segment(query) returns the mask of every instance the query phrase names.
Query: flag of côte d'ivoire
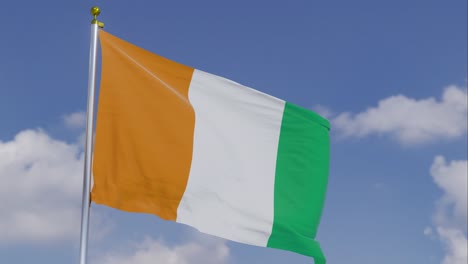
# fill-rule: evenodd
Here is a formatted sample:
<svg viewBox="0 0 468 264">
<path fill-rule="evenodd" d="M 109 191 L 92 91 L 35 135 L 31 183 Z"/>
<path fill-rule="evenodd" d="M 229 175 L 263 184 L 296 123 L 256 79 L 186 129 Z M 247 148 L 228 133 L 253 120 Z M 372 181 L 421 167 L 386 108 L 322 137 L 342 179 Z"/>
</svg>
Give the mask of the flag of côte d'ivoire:
<svg viewBox="0 0 468 264">
<path fill-rule="evenodd" d="M 101 30 L 99 34 L 102 52 L 102 72 L 97 119 L 93 169 L 94 183 L 91 196 L 93 202 L 129 212 L 150 213 L 165 219 L 185 224 L 205 233 L 246 244 L 286 250 L 313 257 L 316 263 L 325 264 L 325 258 L 319 244 L 315 239 L 324 203 L 328 179 L 329 163 L 329 121 L 310 111 L 221 77 L 177 63 L 142 49 Z"/>
</svg>

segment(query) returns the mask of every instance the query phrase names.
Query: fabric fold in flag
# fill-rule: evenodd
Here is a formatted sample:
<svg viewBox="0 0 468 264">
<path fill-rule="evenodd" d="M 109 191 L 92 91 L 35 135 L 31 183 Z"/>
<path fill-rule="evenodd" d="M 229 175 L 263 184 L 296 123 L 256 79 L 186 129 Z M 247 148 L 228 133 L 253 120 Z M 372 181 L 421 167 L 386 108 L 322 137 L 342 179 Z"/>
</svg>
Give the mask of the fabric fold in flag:
<svg viewBox="0 0 468 264">
<path fill-rule="evenodd" d="M 102 72 L 97 119 L 93 168 L 94 184 L 91 197 L 93 202 L 129 212 L 147 213 L 191 226 L 202 232 L 245 244 L 281 249 L 313 257 L 318 264 L 325 264 L 325 258 L 315 237 L 317 232 L 324 203 L 328 179 L 329 157 L 329 121 L 310 111 L 221 77 L 177 63 L 142 49 L 101 30 Z"/>
</svg>

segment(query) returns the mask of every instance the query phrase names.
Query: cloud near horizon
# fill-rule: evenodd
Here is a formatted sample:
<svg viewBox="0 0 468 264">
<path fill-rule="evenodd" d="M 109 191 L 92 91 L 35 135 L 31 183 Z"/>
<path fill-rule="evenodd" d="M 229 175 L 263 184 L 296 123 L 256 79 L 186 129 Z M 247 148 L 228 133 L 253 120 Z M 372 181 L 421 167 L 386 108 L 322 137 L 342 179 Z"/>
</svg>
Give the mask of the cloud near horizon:
<svg viewBox="0 0 468 264">
<path fill-rule="evenodd" d="M 0 198 L 0 243 L 38 243 L 64 241 L 79 241 L 83 168 L 84 158 L 82 136 L 78 138 L 76 142 L 67 142 L 53 138 L 41 129 L 29 129 L 18 132 L 12 140 L 4 142 L 0 140 Z M 64 116 L 62 125 L 80 130 L 84 128 L 84 115 L 81 111 Z M 90 228 L 96 229 L 94 239 L 98 239 L 112 227 L 112 223 L 103 223 L 104 219 L 100 214 L 94 214 Z"/>
<path fill-rule="evenodd" d="M 154 240 L 150 238 L 146 238 L 141 242 L 130 246 L 131 250 L 129 252 L 127 246 L 125 251 L 116 250 L 105 254 L 92 261 L 91 264 L 152 264 L 156 263 L 173 264 L 225 264 L 229 263 L 230 256 L 230 252 L 225 240 L 220 239 L 210 238 L 207 236 L 197 235 L 189 241 L 180 245 L 173 246 L 169 246 L 162 240 Z"/>
<path fill-rule="evenodd" d="M 13 140 L 6 142 L 0 142 L 0 195 L 0 199 L 4 202 L 0 203 L 0 242 L 60 240 L 68 239 L 77 235 L 80 224 L 80 201 L 82 181 L 83 156 L 77 145 L 54 139 L 41 130 L 25 130 L 18 133 Z"/>
<path fill-rule="evenodd" d="M 468 263 L 468 251 L 467 228 L 468 216 L 467 218 L 468 202 L 467 191 L 468 185 L 468 160 L 462 160 L 447 162 L 443 156 L 436 156 L 431 168 L 430 173 L 434 181 L 443 192 L 442 196 L 437 202 L 433 217 L 434 224 L 438 237 L 444 245 L 446 253 L 442 263 L 445 264 L 464 264 Z"/>
</svg>

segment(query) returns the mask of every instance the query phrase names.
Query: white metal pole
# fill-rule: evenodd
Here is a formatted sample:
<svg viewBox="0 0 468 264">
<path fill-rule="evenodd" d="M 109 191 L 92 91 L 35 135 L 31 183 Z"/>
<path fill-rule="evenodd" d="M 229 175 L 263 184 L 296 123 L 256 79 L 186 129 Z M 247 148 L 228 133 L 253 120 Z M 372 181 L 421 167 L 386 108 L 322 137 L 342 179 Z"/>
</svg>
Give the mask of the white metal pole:
<svg viewBox="0 0 468 264">
<path fill-rule="evenodd" d="M 91 35 L 90 48 L 88 89 L 87 112 L 86 139 L 84 163 L 84 176 L 83 183 L 82 206 L 81 223 L 80 246 L 80 264 L 87 264 L 87 252 L 88 236 L 89 224 L 90 202 L 91 169 L 92 169 L 93 138 L 94 122 L 95 87 L 96 81 L 97 46 L 99 26 L 99 22 L 96 19 L 100 12 L 99 7 L 93 7 L 90 12 L 94 17 L 91 23 Z"/>
</svg>

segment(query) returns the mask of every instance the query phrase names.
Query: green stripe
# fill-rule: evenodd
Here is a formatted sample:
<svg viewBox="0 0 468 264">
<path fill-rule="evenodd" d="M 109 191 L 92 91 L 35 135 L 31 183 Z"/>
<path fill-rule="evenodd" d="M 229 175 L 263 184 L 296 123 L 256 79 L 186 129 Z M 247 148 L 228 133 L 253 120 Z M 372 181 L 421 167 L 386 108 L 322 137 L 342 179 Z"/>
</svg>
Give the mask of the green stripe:
<svg viewBox="0 0 468 264">
<path fill-rule="evenodd" d="M 325 258 L 318 242 L 314 240 L 316 235 L 324 203 L 328 178 L 329 156 L 329 125 L 328 121 L 314 113 L 289 103 L 286 103 L 281 127 L 276 167 L 274 194 L 274 220 L 272 233 L 266 246 L 291 251 L 313 257 L 316 264 L 325 264 Z"/>
</svg>

